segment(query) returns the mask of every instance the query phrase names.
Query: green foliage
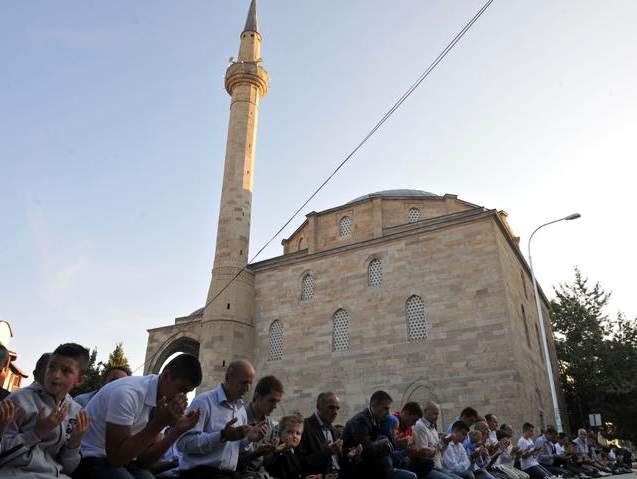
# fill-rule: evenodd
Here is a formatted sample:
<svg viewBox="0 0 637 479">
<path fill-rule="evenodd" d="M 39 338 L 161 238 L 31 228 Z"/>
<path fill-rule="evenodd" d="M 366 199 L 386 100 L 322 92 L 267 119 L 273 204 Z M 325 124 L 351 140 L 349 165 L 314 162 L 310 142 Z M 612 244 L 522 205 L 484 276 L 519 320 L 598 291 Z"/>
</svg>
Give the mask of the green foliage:
<svg viewBox="0 0 637 479">
<path fill-rule="evenodd" d="M 108 362 L 105 365 L 106 368 L 115 366 L 125 368 L 130 375 L 130 366 L 127 358 L 124 353 L 123 347 L 123 343 L 119 342 L 116 346 L 113 352 L 109 354 Z"/>
<path fill-rule="evenodd" d="M 72 396 L 99 389 L 102 385 L 104 371 L 108 368 L 115 366 L 125 368 L 130 376 L 130 368 L 128 360 L 124 353 L 122 342 L 116 344 L 115 349 L 109 355 L 108 361 L 105 363 L 101 361 L 97 362 L 97 349 L 95 348 L 91 351 L 88 369 L 85 382 L 80 386 L 71 391 Z"/>
<path fill-rule="evenodd" d="M 567 404 L 569 421 L 572 429 L 586 426 L 589 413 L 601 413 L 603 421 L 609 425 L 606 431 L 610 436 L 633 440 L 637 439 L 637 406 L 632 399 L 637 391 L 637 320 L 628 320 L 619 313 L 616 318 L 610 318 L 603 312 L 610 298 L 610 293 L 605 292 L 597 282 L 593 287 L 576 267 L 574 283 L 570 284 L 561 284 L 555 290 L 556 298 L 551 305 L 551 319 L 553 326 L 562 386 Z"/>
</svg>

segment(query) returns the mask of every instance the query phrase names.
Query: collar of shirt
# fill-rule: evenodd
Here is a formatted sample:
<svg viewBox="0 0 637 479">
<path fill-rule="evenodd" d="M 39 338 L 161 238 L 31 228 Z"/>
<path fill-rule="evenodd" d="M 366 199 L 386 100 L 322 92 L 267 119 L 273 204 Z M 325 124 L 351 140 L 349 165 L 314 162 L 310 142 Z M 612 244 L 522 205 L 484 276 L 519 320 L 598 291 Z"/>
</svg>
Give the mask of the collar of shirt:
<svg viewBox="0 0 637 479">
<path fill-rule="evenodd" d="M 314 414 L 319 424 L 323 429 L 326 425 L 322 419 L 320 417 L 318 413 L 319 412 L 315 412 Z"/>
<path fill-rule="evenodd" d="M 425 418 L 423 416 L 422 420 L 425 425 L 428 429 L 437 429 L 436 426 L 436 424 L 430 422 Z"/>
<path fill-rule="evenodd" d="M 367 410 L 368 414 L 369 412 L 370 419 L 372 423 L 376 428 L 380 428 L 380 425 L 381 421 L 375 417 L 373 413 L 372 412 L 371 407 L 368 407 Z"/>
<path fill-rule="evenodd" d="M 249 424 L 254 423 L 265 420 L 266 416 L 255 417 L 251 403 L 250 403 L 245 407 L 246 411 L 247 419 Z"/>
<path fill-rule="evenodd" d="M 223 404 L 227 405 L 230 409 L 236 410 L 240 409 L 244 404 L 242 399 L 238 399 L 233 402 L 228 401 L 228 400 L 222 385 L 220 384 L 215 388 L 214 393 L 215 399 L 218 404 Z"/>
<path fill-rule="evenodd" d="M 144 404 L 149 406 L 153 408 L 157 406 L 157 397 L 158 391 L 159 375 L 152 375 L 146 393 L 144 400 Z"/>
</svg>

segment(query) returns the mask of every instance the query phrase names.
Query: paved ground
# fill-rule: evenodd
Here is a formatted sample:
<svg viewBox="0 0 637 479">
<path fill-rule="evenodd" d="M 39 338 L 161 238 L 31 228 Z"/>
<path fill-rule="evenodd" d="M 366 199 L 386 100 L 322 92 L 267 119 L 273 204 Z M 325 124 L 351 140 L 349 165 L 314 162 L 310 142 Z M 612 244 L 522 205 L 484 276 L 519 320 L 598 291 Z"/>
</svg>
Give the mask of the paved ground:
<svg viewBox="0 0 637 479">
<path fill-rule="evenodd" d="M 633 469 L 633 472 L 629 474 L 625 474 L 613 476 L 608 476 L 608 479 L 618 478 L 631 479 L 637 479 L 637 470 Z"/>
</svg>

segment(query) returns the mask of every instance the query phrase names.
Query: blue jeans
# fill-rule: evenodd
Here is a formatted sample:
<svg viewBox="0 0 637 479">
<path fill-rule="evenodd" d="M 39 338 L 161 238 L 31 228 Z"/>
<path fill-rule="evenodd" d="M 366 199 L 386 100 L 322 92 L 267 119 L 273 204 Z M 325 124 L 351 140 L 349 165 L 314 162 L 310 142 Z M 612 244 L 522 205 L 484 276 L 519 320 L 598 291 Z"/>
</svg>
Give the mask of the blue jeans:
<svg viewBox="0 0 637 479">
<path fill-rule="evenodd" d="M 391 479 L 417 479 L 417 475 L 413 472 L 406 470 L 402 469 L 394 468 L 391 474 Z"/>
<path fill-rule="evenodd" d="M 539 478 L 537 479 L 547 478 L 551 476 L 552 474 L 540 465 L 535 465 L 522 470 L 530 475 L 532 479 Z"/>
<path fill-rule="evenodd" d="M 484 469 L 478 469 L 480 470 L 473 471 L 476 479 L 496 479 L 496 478 Z"/>
</svg>

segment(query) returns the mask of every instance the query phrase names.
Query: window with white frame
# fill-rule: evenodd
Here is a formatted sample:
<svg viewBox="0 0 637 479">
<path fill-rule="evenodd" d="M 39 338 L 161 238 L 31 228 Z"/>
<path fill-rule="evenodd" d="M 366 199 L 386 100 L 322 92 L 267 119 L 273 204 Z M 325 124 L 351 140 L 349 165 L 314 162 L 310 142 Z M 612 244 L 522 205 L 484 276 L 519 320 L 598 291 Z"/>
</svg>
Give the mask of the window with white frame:
<svg viewBox="0 0 637 479">
<path fill-rule="evenodd" d="M 424 341 L 428 335 L 428 325 L 426 318 L 424 303 L 421 297 L 417 295 L 412 295 L 407 299 L 405 307 L 406 312 L 407 334 L 407 339 L 409 342 L 416 341 Z"/>
<path fill-rule="evenodd" d="M 332 334 L 333 344 L 333 351 L 345 351 L 349 349 L 349 328 L 348 313 L 343 309 L 338 309 L 333 316 L 333 330 Z"/>
<path fill-rule="evenodd" d="M 382 262 L 378 259 L 374 259 L 369 263 L 368 272 L 368 286 L 373 287 L 382 285 Z"/>
<path fill-rule="evenodd" d="M 315 281 L 313 276 L 309 273 L 303 277 L 301 287 L 301 301 L 311 301 L 314 297 L 314 291 Z"/>
<path fill-rule="evenodd" d="M 344 238 L 351 236 L 352 228 L 352 221 L 350 217 L 349 216 L 345 216 L 340 220 L 339 225 L 339 237 Z"/>
<path fill-rule="evenodd" d="M 283 355 L 283 327 L 281 321 L 275 319 L 270 326 L 269 335 L 269 351 L 268 360 L 270 361 L 281 360 Z"/>
<path fill-rule="evenodd" d="M 420 220 L 420 210 L 417 208 L 413 207 L 409 209 L 407 217 L 409 223 L 414 223 Z"/>
</svg>

